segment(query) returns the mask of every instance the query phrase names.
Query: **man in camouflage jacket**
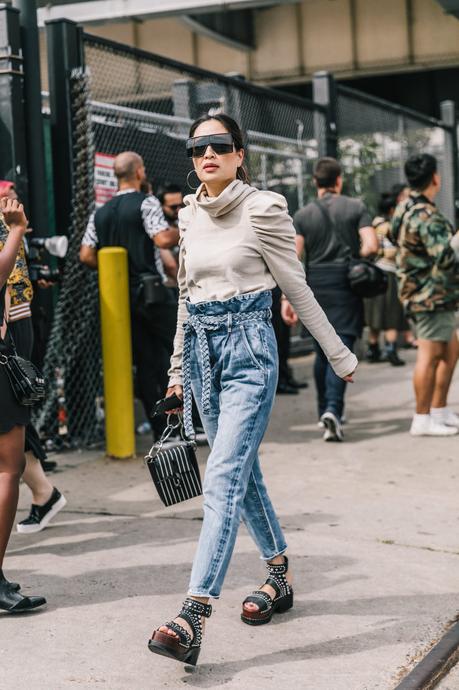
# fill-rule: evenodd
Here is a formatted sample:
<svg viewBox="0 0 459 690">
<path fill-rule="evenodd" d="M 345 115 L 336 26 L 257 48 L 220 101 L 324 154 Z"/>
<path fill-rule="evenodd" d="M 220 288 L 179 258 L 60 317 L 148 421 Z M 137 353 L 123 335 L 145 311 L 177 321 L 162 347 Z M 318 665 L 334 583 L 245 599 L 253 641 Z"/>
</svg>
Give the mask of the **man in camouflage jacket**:
<svg viewBox="0 0 459 690">
<path fill-rule="evenodd" d="M 455 234 L 451 224 L 435 205 L 434 200 L 440 190 L 441 182 L 435 158 L 428 154 L 410 156 L 405 166 L 405 173 L 412 190 L 408 198 L 397 207 L 392 220 L 392 236 L 399 248 L 397 259 L 397 275 L 400 299 L 416 325 L 418 341 L 418 355 L 414 375 L 414 385 L 416 397 L 416 411 L 411 428 L 412 435 L 434 435 L 443 436 L 456 434 L 459 430 L 459 416 L 447 407 L 447 397 L 459 351 L 456 331 L 455 310 L 459 304 L 459 234 Z"/>
</svg>

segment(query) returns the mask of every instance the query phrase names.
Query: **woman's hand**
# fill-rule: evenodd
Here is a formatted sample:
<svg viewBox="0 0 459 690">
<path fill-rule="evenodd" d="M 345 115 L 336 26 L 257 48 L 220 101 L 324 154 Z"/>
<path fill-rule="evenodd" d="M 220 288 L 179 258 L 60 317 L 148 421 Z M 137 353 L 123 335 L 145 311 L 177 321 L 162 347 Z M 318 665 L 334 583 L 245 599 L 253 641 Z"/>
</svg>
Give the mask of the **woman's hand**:
<svg viewBox="0 0 459 690">
<path fill-rule="evenodd" d="M 351 374 L 348 375 L 343 377 L 343 380 L 349 383 L 354 383 L 354 381 L 353 377 L 355 373 L 355 369 Z"/>
<path fill-rule="evenodd" d="M 16 229 L 20 231 L 23 235 L 27 230 L 28 220 L 24 212 L 23 205 L 16 200 L 3 197 L 0 201 L 0 209 L 3 214 L 5 222 L 11 230 Z"/>
<path fill-rule="evenodd" d="M 166 398 L 170 397 L 175 394 L 183 401 L 183 387 L 180 385 L 175 385 L 168 388 L 166 394 Z M 181 413 L 183 410 L 183 405 L 182 407 L 173 409 L 166 412 L 167 415 Z"/>
<path fill-rule="evenodd" d="M 43 289 L 47 289 L 50 288 L 54 286 L 54 284 L 53 282 L 42 279 L 41 279 L 37 281 L 38 288 L 39 287 Z"/>
<path fill-rule="evenodd" d="M 286 298 L 282 298 L 281 303 L 281 316 L 285 323 L 289 326 L 295 325 L 298 321 L 298 317 L 296 313 L 291 305 Z"/>
</svg>

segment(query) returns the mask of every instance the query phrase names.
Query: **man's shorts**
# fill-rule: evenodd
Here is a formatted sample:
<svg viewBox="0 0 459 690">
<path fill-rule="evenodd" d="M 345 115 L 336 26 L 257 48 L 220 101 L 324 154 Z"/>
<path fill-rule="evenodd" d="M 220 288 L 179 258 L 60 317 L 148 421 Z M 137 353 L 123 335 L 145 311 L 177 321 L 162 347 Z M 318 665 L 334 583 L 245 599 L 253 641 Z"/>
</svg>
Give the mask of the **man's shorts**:
<svg viewBox="0 0 459 690">
<path fill-rule="evenodd" d="M 412 316 L 415 323 L 417 338 L 431 341 L 448 342 L 451 340 L 456 328 L 456 318 L 454 310 L 438 310 L 430 312 L 419 312 Z"/>
</svg>

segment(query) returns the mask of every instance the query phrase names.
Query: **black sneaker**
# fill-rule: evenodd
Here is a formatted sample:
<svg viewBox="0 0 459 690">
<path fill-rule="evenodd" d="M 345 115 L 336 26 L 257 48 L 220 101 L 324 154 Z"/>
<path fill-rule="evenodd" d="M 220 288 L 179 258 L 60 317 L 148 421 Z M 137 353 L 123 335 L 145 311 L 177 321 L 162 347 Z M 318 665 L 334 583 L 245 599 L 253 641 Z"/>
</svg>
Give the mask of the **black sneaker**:
<svg viewBox="0 0 459 690">
<path fill-rule="evenodd" d="M 48 460 L 40 460 L 43 469 L 46 473 L 55 471 L 57 467 L 57 462 Z"/>
<path fill-rule="evenodd" d="M 280 381 L 277 386 L 276 394 L 281 395 L 298 395 L 299 392 L 297 388 L 295 388 L 288 383 L 284 381 Z"/>
<path fill-rule="evenodd" d="M 386 351 L 386 361 L 390 363 L 393 366 L 403 366 L 405 365 L 405 361 L 401 359 L 398 355 L 397 351 L 395 349 L 391 349 Z"/>
<path fill-rule="evenodd" d="M 369 363 L 379 363 L 384 360 L 382 360 L 382 354 L 379 345 L 375 344 L 369 344 L 368 349 L 365 355 L 365 360 Z"/>
<path fill-rule="evenodd" d="M 16 525 L 18 533 L 34 533 L 39 532 L 45 528 L 53 517 L 65 506 L 67 502 L 64 496 L 54 487 L 51 497 L 45 505 L 41 506 L 32 504 L 29 516 Z"/>
<path fill-rule="evenodd" d="M 309 383 L 305 381 L 301 382 L 296 380 L 293 376 L 292 376 L 287 379 L 286 383 L 293 388 L 301 390 L 301 389 L 305 389 L 309 387 Z"/>
</svg>

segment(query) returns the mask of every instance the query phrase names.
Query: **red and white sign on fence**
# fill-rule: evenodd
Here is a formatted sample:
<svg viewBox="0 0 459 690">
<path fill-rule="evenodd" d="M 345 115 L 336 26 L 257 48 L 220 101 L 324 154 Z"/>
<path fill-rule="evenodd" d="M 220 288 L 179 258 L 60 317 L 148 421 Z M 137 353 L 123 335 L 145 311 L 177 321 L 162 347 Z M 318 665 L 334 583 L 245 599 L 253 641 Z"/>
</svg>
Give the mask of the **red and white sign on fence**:
<svg viewBox="0 0 459 690">
<path fill-rule="evenodd" d="M 113 170 L 115 157 L 114 155 L 106 154 L 96 151 L 94 163 L 94 180 L 95 202 L 96 208 L 98 208 L 107 202 L 116 194 L 118 186 L 116 177 Z"/>
</svg>

